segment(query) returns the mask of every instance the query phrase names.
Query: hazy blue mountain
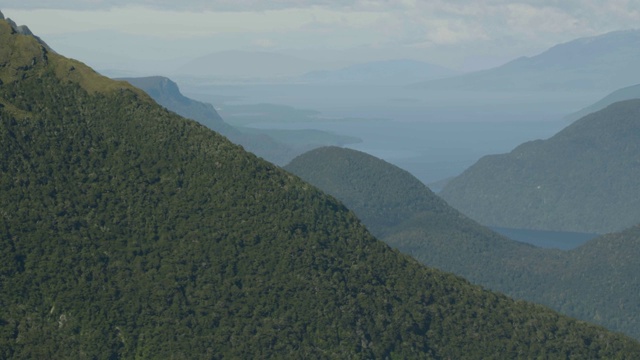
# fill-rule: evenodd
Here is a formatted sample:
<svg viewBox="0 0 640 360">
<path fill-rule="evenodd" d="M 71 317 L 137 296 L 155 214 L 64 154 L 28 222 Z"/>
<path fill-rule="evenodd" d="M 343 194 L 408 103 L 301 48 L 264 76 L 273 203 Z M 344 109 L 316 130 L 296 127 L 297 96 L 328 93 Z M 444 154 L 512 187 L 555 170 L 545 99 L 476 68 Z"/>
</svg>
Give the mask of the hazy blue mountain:
<svg viewBox="0 0 640 360">
<path fill-rule="evenodd" d="M 247 150 L 267 160 L 279 165 L 284 165 L 296 156 L 309 150 L 320 146 L 352 143 L 360 141 L 357 139 L 320 131 L 304 130 L 283 130 L 253 129 L 233 126 L 225 122 L 211 104 L 198 101 L 188 98 L 181 93 L 176 83 L 166 77 L 158 76 L 151 77 L 127 78 L 122 79 L 143 90 L 162 106 L 184 117 L 195 120 L 227 137 L 233 142 L 242 146 Z M 262 118 L 268 122 L 270 114 L 268 110 L 262 115 L 257 111 L 252 111 L 253 119 Z M 270 111 L 274 106 L 263 105 Z"/>
<path fill-rule="evenodd" d="M 567 115 L 564 119 L 571 122 L 575 121 L 589 114 L 602 109 L 616 102 L 621 101 L 640 98 L 640 85 L 636 85 L 630 86 L 617 90 L 610 94 L 606 96 L 602 99 L 593 104 L 582 109 L 574 113 Z"/>
<path fill-rule="evenodd" d="M 200 77 L 211 77 L 223 79 L 245 79 L 272 78 L 297 76 L 322 67 L 322 63 L 303 59 L 297 57 L 271 52 L 229 51 L 215 52 L 193 60 L 189 62 L 175 71 L 176 74 L 185 75 L 192 75 Z"/>
<path fill-rule="evenodd" d="M 455 77 L 424 82 L 415 86 L 419 88 L 438 90 L 482 90 L 510 91 L 519 90 L 574 91 L 610 91 L 635 84 L 640 83 L 640 69 L 637 65 L 637 60 L 640 56 L 640 30 L 629 30 L 627 31 L 618 31 L 592 37 L 582 38 L 557 45 L 538 55 L 531 57 L 523 57 L 492 69 L 470 73 Z"/>
<path fill-rule="evenodd" d="M 312 71 L 298 78 L 302 81 L 313 83 L 361 83 L 384 84 L 408 84 L 423 80 L 427 80 L 456 75 L 456 71 L 443 67 L 420 61 L 399 59 L 356 64 L 336 70 Z"/>
<path fill-rule="evenodd" d="M 238 131 L 224 121 L 215 109 L 213 105 L 188 98 L 181 93 L 176 83 L 170 79 L 162 76 L 153 76 L 151 77 L 143 77 L 123 78 L 117 79 L 126 81 L 143 90 L 161 105 L 171 110 L 184 117 L 195 120 L 212 129 L 226 136 L 233 135 L 241 135 Z"/>
<path fill-rule="evenodd" d="M 380 159 L 354 150 L 332 147 L 316 149 L 294 159 L 285 169 L 291 171 L 345 203 L 363 222 L 374 235 L 425 264 L 461 275 L 476 283 L 515 297 L 544 304 L 571 316 L 606 326 L 611 329 L 640 338 L 640 304 L 637 299 L 640 282 L 637 273 L 640 268 L 636 260 L 640 255 L 640 226 L 592 240 L 570 251 L 537 248 L 507 239 L 467 218 L 449 206 L 409 173 Z"/>
<path fill-rule="evenodd" d="M 376 240 L 341 203 L 287 172 L 251 154 L 197 122 L 180 117 L 155 103 L 147 94 L 125 82 L 102 77 L 83 64 L 52 53 L 30 36 L 17 34 L 6 21 L 0 21 L 0 155 L 0 333 L 0 359 L 158 359 L 409 358 L 413 359 L 482 358 L 639 358 L 640 342 L 558 314 L 546 308 L 514 300 L 472 285 L 458 277 L 423 266 Z"/>
<path fill-rule="evenodd" d="M 547 140 L 539 140 L 522 144 L 507 154 L 485 156 L 459 176 L 448 182 L 440 194 L 447 202 L 467 215 L 485 225 L 502 227 L 601 233 L 620 231 L 637 223 L 640 218 L 640 200 L 635 194 L 640 193 L 640 102 L 636 99 L 615 103 L 602 110 L 583 117 Z"/>
</svg>

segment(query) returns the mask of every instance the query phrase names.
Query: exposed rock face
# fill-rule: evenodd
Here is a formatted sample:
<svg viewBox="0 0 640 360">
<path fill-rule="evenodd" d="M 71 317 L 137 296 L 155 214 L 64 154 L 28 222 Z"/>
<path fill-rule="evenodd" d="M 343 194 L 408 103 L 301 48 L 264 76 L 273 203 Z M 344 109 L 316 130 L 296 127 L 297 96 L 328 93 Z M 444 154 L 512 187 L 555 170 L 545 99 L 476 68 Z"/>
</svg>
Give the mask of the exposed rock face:
<svg viewBox="0 0 640 360">
<path fill-rule="evenodd" d="M 44 46 L 47 50 L 55 53 L 56 52 L 41 39 L 38 36 L 34 35 L 32 31 L 25 25 L 17 25 L 12 19 L 8 18 L 6 18 L 6 20 L 10 25 L 16 33 L 24 35 L 33 36 L 40 44 Z M 3 14 L 0 11 L 0 19 L 5 19 Z"/>
</svg>

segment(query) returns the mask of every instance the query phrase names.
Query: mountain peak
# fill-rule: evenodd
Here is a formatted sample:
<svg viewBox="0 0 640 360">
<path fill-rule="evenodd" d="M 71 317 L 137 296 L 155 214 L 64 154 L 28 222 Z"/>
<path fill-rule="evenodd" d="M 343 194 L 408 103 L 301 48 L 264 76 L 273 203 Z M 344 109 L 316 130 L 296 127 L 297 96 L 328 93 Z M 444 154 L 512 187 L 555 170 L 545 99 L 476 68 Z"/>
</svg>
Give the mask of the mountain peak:
<svg viewBox="0 0 640 360">
<path fill-rule="evenodd" d="M 97 73 L 92 69 L 81 62 L 60 56 L 43 41 L 32 33 L 26 25 L 18 26 L 9 18 L 0 21 L 0 43 L 4 44 L 0 50 L 0 61 L 3 65 L 0 69 L 0 80 L 4 83 L 17 81 L 25 77 L 43 74 L 48 71 L 53 71 L 62 80 L 78 84 L 88 92 L 106 92 L 116 90 L 128 89 L 143 97 L 149 98 L 144 92 L 124 82 L 115 82 Z"/>
<path fill-rule="evenodd" d="M 8 18 L 6 20 L 17 33 L 24 35 L 29 35 L 33 36 L 34 35 L 26 25 L 17 25 L 12 19 Z"/>
<path fill-rule="evenodd" d="M 17 25 L 12 19 L 8 18 L 5 19 L 3 14 L 0 12 L 0 20 L 5 20 L 17 34 L 31 36 L 35 39 L 50 52 L 56 52 L 40 38 L 33 33 L 26 25 Z"/>
</svg>

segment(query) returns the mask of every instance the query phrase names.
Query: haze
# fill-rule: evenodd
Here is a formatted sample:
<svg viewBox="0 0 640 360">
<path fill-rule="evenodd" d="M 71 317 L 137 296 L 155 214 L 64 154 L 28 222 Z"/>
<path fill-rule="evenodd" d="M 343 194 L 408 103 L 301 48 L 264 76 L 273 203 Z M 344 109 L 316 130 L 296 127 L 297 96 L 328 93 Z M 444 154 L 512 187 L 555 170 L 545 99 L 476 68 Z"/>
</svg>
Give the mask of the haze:
<svg viewBox="0 0 640 360">
<path fill-rule="evenodd" d="M 3 12 L 19 24 L 27 24 L 34 32 L 48 41 L 53 48 L 99 69 L 109 68 L 116 64 L 124 70 L 135 69 L 141 73 L 167 69 L 167 63 L 176 63 L 214 52 L 233 50 L 278 52 L 316 61 L 345 64 L 354 62 L 400 58 L 412 58 L 464 71 L 475 70 L 496 66 L 517 57 L 534 55 L 553 45 L 578 38 L 637 26 L 640 19 L 640 3 L 633 1 L 434 1 L 295 1 L 144 1 L 33 1 L 25 0 L 3 7 Z"/>
<path fill-rule="evenodd" d="M 600 74 L 600 78 L 587 79 L 563 77 L 570 72 L 532 72 L 526 61 L 559 44 L 633 28 L 640 22 L 640 3 L 633 1 L 336 1 L 137 1 L 24 1 L 1 8 L 5 16 L 28 27 L 58 52 L 84 62 L 110 77 L 166 76 L 177 82 L 185 96 L 213 104 L 226 122 L 236 126 L 264 129 L 314 129 L 363 140 L 346 146 L 366 151 L 411 171 L 427 184 L 459 174 L 483 155 L 508 151 L 524 141 L 549 137 L 568 124 L 561 119 L 619 88 L 640 83 L 640 74 L 627 74 L 623 55 L 596 59 L 579 71 Z M 565 69 L 574 60 L 575 52 L 560 50 L 537 60 L 551 69 Z M 494 68 L 525 56 L 503 71 L 478 74 L 473 71 Z M 622 40 L 633 47 L 635 31 Z M 610 69 L 601 69 L 602 63 L 617 67 L 617 75 Z M 446 79 L 467 73 L 474 73 L 452 82 Z M 610 56 L 609 49 L 588 52 Z M 256 111 L 255 104 L 271 104 Z"/>
</svg>

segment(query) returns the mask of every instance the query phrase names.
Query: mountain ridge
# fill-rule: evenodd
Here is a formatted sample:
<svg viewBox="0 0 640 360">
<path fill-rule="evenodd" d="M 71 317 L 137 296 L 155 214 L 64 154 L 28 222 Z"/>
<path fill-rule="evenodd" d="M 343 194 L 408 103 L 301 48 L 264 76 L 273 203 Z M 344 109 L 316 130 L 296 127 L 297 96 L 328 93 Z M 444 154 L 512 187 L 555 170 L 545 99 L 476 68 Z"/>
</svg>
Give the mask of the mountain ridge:
<svg viewBox="0 0 640 360">
<path fill-rule="evenodd" d="M 627 30 L 625 31 L 616 31 L 591 37 L 582 38 L 556 45 L 537 55 L 530 57 L 521 57 L 498 67 L 449 78 L 418 83 L 411 86 L 417 89 L 443 90 L 498 91 L 603 91 L 610 92 L 619 88 L 632 85 L 640 82 L 640 72 L 635 65 L 635 60 L 640 54 L 640 30 Z"/>
<path fill-rule="evenodd" d="M 45 49 L 33 38 L 12 33 L 7 23 L 0 20 L 0 44 L 11 44 L 12 52 L 0 52 L 0 61 L 12 70 L 13 78 L 0 84 L 0 100 L 22 111 L 19 115 L 0 106 L 0 204 L 0 284 L 11 291 L 0 291 L 0 356 L 6 358 L 297 358 L 301 357 L 406 358 L 548 357 L 557 354 L 580 357 L 638 357 L 640 343 L 597 327 L 562 316 L 542 307 L 515 301 L 473 286 L 461 278 L 421 266 L 375 239 L 343 205 L 298 178 L 257 157 L 200 124 L 166 110 L 141 91 L 125 83 L 105 79 L 90 71 L 59 72 L 71 62 L 53 54 L 29 67 L 20 67 L 25 49 Z"/>
<path fill-rule="evenodd" d="M 278 165 L 284 165 L 297 155 L 316 147 L 329 143 L 345 141 L 354 141 L 345 136 L 341 137 L 320 131 L 308 130 L 286 130 L 256 129 L 232 125 L 225 121 L 217 111 L 212 104 L 194 100 L 183 95 L 178 86 L 173 80 L 162 76 L 151 76 L 153 77 L 129 78 L 120 78 L 119 80 L 125 81 L 140 88 L 152 97 L 156 102 L 170 110 L 184 117 L 197 121 L 211 129 L 225 136 L 235 143 L 242 146 L 247 150 L 265 159 Z M 325 135 L 326 139 L 321 137 Z"/>
<path fill-rule="evenodd" d="M 640 85 L 632 85 L 615 91 L 596 102 L 571 114 L 564 116 L 564 121 L 573 122 L 587 115 L 600 110 L 616 102 L 640 98 Z"/>
<path fill-rule="evenodd" d="M 637 165 L 639 124 L 637 119 L 640 114 L 640 100 L 628 100 L 615 103 L 600 111 L 590 114 L 571 124 L 549 139 L 524 143 L 507 154 L 485 156 L 459 176 L 449 181 L 440 194 L 447 202 L 467 215 L 485 225 L 517 228 L 604 233 L 619 231 L 634 225 L 640 217 L 640 202 L 627 195 L 637 190 L 636 176 L 640 170 Z"/>
<path fill-rule="evenodd" d="M 313 150 L 294 159 L 285 169 L 289 170 L 340 200 L 355 213 L 375 236 L 426 265 L 455 273 L 475 283 L 517 298 L 543 304 L 570 316 L 600 324 L 614 330 L 639 338 L 640 308 L 637 303 L 635 290 L 640 288 L 637 275 L 637 264 L 633 261 L 639 254 L 640 224 L 618 233 L 599 237 L 569 251 L 537 248 L 507 239 L 465 217 L 448 205 L 408 172 L 365 153 L 349 149 L 333 147 Z"/>
</svg>

